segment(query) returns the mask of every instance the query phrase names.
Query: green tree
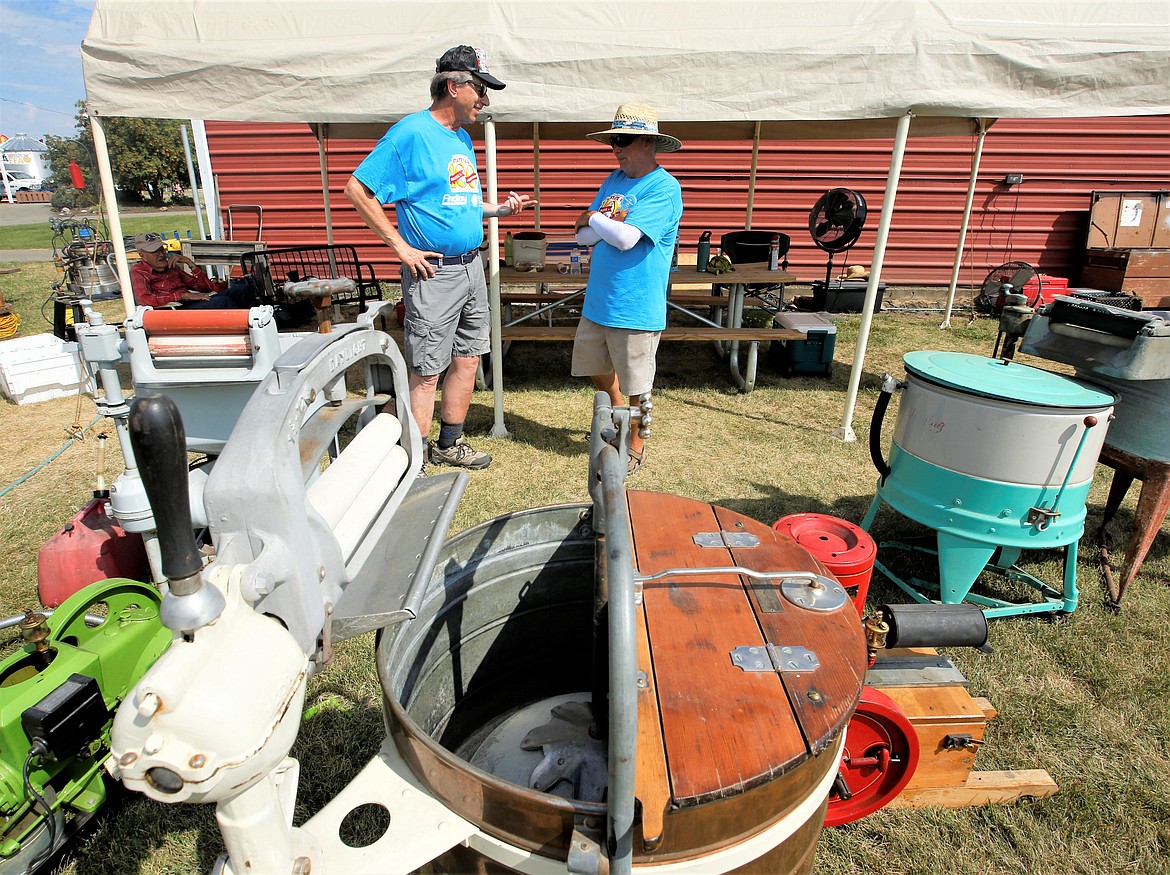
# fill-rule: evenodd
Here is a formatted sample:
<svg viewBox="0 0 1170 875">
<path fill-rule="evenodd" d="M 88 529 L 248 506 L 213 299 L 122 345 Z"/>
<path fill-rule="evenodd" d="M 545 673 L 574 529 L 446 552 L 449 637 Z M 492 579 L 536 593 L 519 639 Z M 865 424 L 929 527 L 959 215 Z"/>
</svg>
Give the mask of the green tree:
<svg viewBox="0 0 1170 875">
<path fill-rule="evenodd" d="M 115 183 L 120 189 L 119 200 L 146 201 L 156 204 L 163 203 L 163 194 L 174 182 L 187 186 L 187 170 L 180 129 L 182 123 L 178 120 L 110 117 L 102 119 Z M 83 100 L 76 104 L 76 136 L 70 139 L 48 135 L 45 140 L 53 170 L 52 183 L 59 189 L 72 188 L 69 166 L 71 160 L 80 165 L 87 189 L 98 191 L 99 183 L 92 132 Z"/>
</svg>

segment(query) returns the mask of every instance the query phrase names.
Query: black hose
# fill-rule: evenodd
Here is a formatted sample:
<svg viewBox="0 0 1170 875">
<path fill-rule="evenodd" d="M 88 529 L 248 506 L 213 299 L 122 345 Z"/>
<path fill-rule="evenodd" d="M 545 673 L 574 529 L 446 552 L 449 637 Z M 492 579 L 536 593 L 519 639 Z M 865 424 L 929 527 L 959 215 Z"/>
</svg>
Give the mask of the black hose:
<svg viewBox="0 0 1170 875">
<path fill-rule="evenodd" d="M 884 417 L 893 393 L 892 389 L 888 391 L 884 385 L 872 414 L 869 438 L 869 448 L 872 462 L 880 475 L 880 481 L 882 485 L 891 471 L 890 467 L 882 455 L 881 446 L 881 434 Z"/>
<path fill-rule="evenodd" d="M 41 739 L 35 739 L 25 760 L 22 772 L 25 790 L 34 801 L 44 812 L 47 822 L 49 837 L 49 845 L 33 858 L 28 867 L 28 872 L 32 873 L 45 863 L 55 852 L 58 843 L 56 816 L 48 802 L 33 787 L 30 774 L 32 761 L 48 752 L 48 748 Z"/>
</svg>

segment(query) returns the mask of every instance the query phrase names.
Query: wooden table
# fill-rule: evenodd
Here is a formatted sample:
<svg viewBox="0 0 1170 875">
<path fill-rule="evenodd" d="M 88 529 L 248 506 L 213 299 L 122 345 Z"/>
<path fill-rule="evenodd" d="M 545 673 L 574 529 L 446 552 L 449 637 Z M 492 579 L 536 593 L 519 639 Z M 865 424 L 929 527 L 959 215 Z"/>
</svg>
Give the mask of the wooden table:
<svg viewBox="0 0 1170 875">
<path fill-rule="evenodd" d="M 1136 577 L 1146 556 L 1170 509 L 1170 463 L 1142 458 L 1116 448 L 1106 443 L 1102 449 L 1099 462 L 1115 470 L 1104 510 L 1100 531 L 1102 535 L 1118 509 L 1134 479 L 1142 480 L 1134 526 L 1127 545 L 1120 580 L 1116 588 L 1108 586 L 1111 604 L 1116 608 L 1128 587 Z"/>
<path fill-rule="evenodd" d="M 804 337 L 801 332 L 775 328 L 745 328 L 742 323 L 746 297 L 750 286 L 780 284 L 794 281 L 795 277 L 786 271 L 768 269 L 762 263 L 738 266 L 735 271 L 718 275 L 699 272 L 685 265 L 670 275 L 672 291 L 667 300 L 668 308 L 697 320 L 705 328 L 671 327 L 662 332 L 662 340 L 710 341 L 728 362 L 732 380 L 742 392 L 749 393 L 754 387 L 758 365 L 758 349 L 761 342 L 776 340 L 798 340 Z M 515 340 L 572 341 L 575 326 L 528 325 L 524 323 L 568 305 L 582 302 L 588 272 L 577 275 L 562 274 L 550 265 L 537 272 L 518 271 L 513 267 L 500 267 L 501 304 L 505 307 L 502 337 L 505 343 Z M 678 287 L 695 285 L 707 287 L 718 285 L 727 287 L 727 294 L 705 294 L 691 290 L 673 291 Z M 511 318 L 511 304 L 537 304 L 537 310 L 515 319 Z M 504 292 L 503 286 L 539 285 L 541 290 L 534 293 Z M 742 366 L 739 360 L 740 344 L 748 345 L 746 360 Z"/>
</svg>

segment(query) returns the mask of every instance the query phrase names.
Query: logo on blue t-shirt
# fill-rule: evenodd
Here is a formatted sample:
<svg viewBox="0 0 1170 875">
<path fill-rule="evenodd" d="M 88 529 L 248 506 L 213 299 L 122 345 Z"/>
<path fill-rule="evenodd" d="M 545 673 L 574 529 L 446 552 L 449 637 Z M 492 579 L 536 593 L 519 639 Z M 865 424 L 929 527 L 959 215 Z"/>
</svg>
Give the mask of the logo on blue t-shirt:
<svg viewBox="0 0 1170 875">
<path fill-rule="evenodd" d="M 451 191 L 479 191 L 479 179 L 475 165 L 465 154 L 454 154 L 448 163 L 448 174 Z"/>
<path fill-rule="evenodd" d="M 607 196 L 602 202 L 598 209 L 601 214 L 616 221 L 624 221 L 630 211 L 636 204 L 637 198 L 630 194 L 617 193 Z"/>
</svg>

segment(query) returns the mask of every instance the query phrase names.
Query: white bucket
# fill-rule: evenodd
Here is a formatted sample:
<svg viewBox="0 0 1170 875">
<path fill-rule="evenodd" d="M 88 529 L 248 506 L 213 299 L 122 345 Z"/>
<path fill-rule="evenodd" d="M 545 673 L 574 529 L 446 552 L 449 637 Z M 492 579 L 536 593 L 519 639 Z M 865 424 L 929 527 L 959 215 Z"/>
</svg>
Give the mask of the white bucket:
<svg viewBox="0 0 1170 875">
<path fill-rule="evenodd" d="M 538 232 L 521 232 L 513 235 L 513 263 L 518 270 L 524 270 L 533 268 L 543 269 L 545 265 L 545 254 L 547 246 L 547 240 L 545 234 Z"/>
</svg>

